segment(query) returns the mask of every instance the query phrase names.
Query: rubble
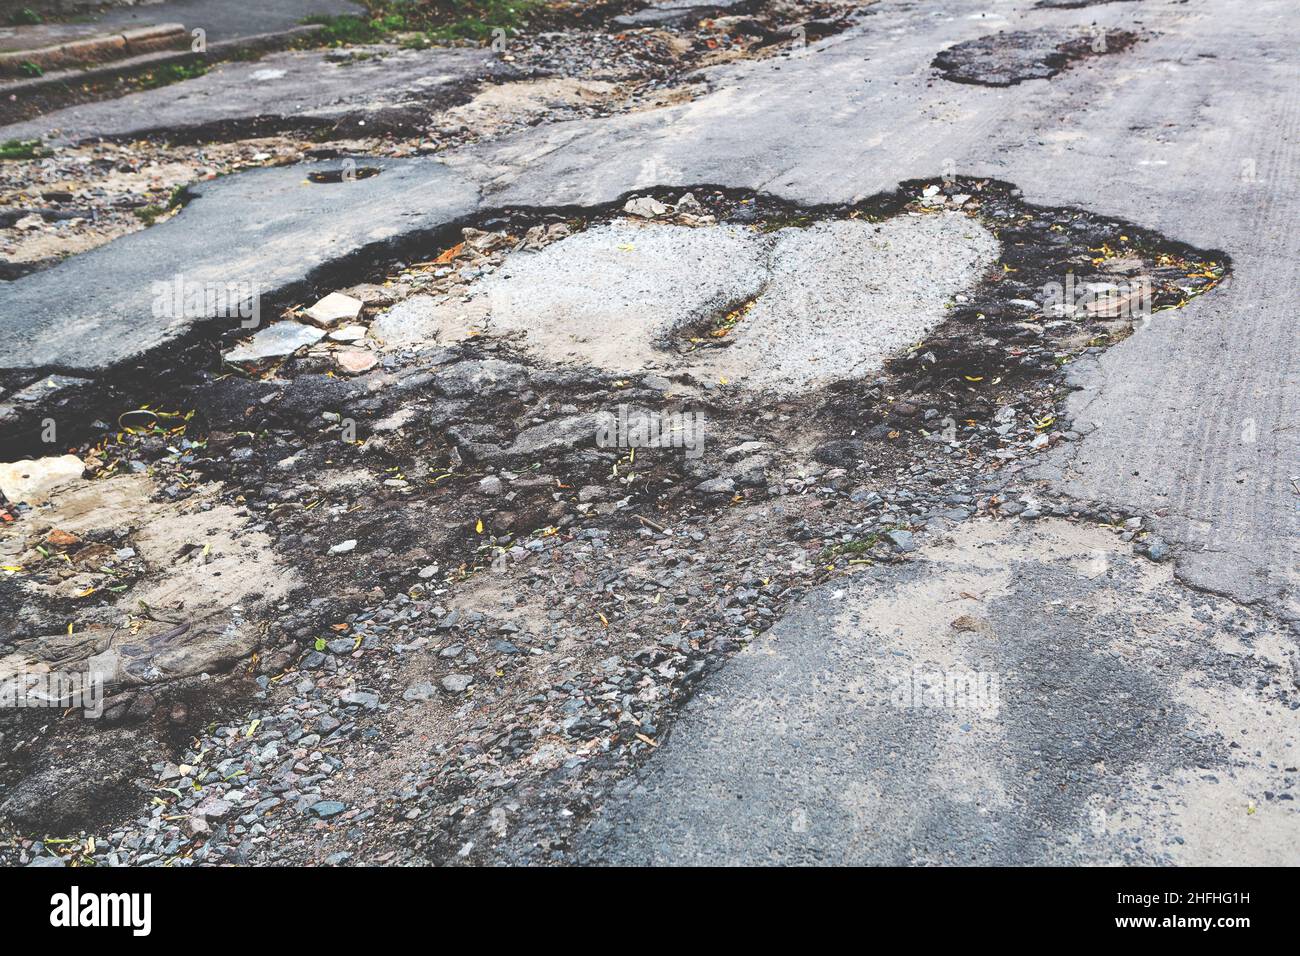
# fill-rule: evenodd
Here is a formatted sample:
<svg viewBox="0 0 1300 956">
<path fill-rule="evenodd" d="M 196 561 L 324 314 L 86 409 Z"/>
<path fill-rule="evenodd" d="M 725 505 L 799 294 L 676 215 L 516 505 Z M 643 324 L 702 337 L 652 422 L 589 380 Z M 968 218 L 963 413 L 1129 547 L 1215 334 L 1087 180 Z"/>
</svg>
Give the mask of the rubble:
<svg viewBox="0 0 1300 956">
<path fill-rule="evenodd" d="M 48 499 L 53 491 L 60 486 L 80 479 L 85 468 L 81 459 L 73 454 L 24 461 L 0 463 L 0 490 L 10 502 L 37 505 Z"/>
</svg>

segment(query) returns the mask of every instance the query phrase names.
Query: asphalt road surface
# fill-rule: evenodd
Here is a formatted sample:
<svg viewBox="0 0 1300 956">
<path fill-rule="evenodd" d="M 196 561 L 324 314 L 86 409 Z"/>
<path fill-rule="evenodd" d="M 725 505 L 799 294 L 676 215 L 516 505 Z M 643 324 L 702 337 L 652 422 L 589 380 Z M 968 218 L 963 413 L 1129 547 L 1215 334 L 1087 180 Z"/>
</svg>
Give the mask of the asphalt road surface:
<svg viewBox="0 0 1300 956">
<path fill-rule="evenodd" d="M 1059 447 L 1036 470 L 1056 494 L 1155 516 L 1177 559 L 1157 566 L 1098 533 L 1056 523 L 970 527 L 925 547 L 905 573 L 884 569 L 815 591 L 699 690 L 664 746 L 598 810 L 573 851 L 582 861 L 680 863 L 1288 863 L 1300 858 L 1300 820 L 1293 801 L 1249 796 L 1285 792 L 1297 774 L 1300 720 L 1284 699 L 1297 682 L 1300 381 L 1295 295 L 1300 285 L 1300 92 L 1295 59 L 1300 32 L 1289 0 L 1102 3 L 1075 9 L 1039 9 L 1029 0 L 883 2 L 855 27 L 784 58 L 741 62 L 711 71 L 709 92 L 680 106 L 542 126 L 441 157 L 392 162 L 384 174 L 328 194 L 302 187 L 301 169 L 258 171 L 212 184 L 174 220 L 13 283 L 5 293 L 3 366 L 97 374 L 184 331 L 149 319 L 141 256 L 155 272 L 229 275 L 273 254 L 272 287 L 299 281 L 320 263 L 492 208 L 596 206 L 648 187 L 710 185 L 756 189 L 803 204 L 844 203 L 945 171 L 1010 181 L 1034 204 L 1076 206 L 1139 224 L 1231 259 L 1231 281 L 1174 312 L 1156 314 L 1124 342 L 1068 370 L 1077 391 L 1068 410 L 1084 440 Z M 1131 31 L 1137 42 L 1071 63 L 1054 76 L 1003 86 L 950 82 L 929 68 L 939 50 L 1000 30 L 1094 31 Z M 918 703 L 917 675 L 960 668 L 975 675 L 955 706 Z M 85 334 L 103 326 L 106 301 L 117 326 L 109 354 L 88 352 Z M 94 135 L 94 108 L 80 108 L 81 129 Z"/>
</svg>

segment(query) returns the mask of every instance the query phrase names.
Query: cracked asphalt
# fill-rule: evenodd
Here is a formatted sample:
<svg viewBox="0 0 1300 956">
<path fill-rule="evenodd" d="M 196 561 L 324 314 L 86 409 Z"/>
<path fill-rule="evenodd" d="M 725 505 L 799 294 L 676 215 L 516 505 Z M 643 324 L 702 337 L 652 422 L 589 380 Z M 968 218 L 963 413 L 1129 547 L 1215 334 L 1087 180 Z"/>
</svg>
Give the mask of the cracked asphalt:
<svg viewBox="0 0 1300 956">
<path fill-rule="evenodd" d="M 465 831 L 424 827 L 419 807 L 396 815 L 385 846 L 418 846 L 416 861 L 629 864 L 1289 864 L 1299 859 L 1300 593 L 1297 336 L 1291 299 L 1300 283 L 1299 92 L 1293 59 L 1298 31 L 1286 0 L 1146 0 L 1074 6 L 1017 0 L 878 1 L 843 31 L 781 52 L 703 68 L 682 102 L 546 122 L 426 156 L 354 156 L 378 176 L 314 184 L 309 173 L 339 168 L 338 158 L 239 173 L 194 185 L 177 215 L 0 287 L 0 373 L 14 392 L 56 372 L 89 387 L 122 380 L 212 332 L 209 320 L 158 321 L 150 307 L 155 276 L 254 280 L 267 300 L 288 304 L 369 263 L 414 262 L 414 252 L 522 209 L 604 215 L 634 196 L 658 194 L 686 211 L 684 191 L 766 197 L 807 211 L 865 203 L 914 180 L 1008 183 L 1031 206 L 1085 210 L 1231 262 L 1230 274 L 1209 292 L 1143 318 L 1123 340 L 1073 353 L 1057 374 L 1066 394 L 1058 414 L 1072 434 L 998 472 L 971 472 L 973 513 L 892 538 L 894 554 L 802 588 L 704 673 L 693 670 L 634 757 L 607 772 L 561 834 L 551 815 L 568 771 L 509 805 L 474 804 Z M 1033 49 L 1073 52 L 1015 83 L 946 80 L 935 60 L 994 33 L 1058 37 Z M 74 109 L 79 136 L 142 134 L 154 125 L 149 97 L 182 114 L 186 83 Z M 496 423 L 474 423 L 455 454 L 490 456 Z M 779 537 L 783 513 L 767 500 L 746 500 L 747 520 Z M 311 859 L 388 862 L 323 836 Z M 508 371 L 511 399 L 557 385 L 534 372 Z M 565 382 L 563 422 L 578 421 L 588 383 Z M 927 682 L 956 674 L 973 682 L 926 697 Z M 27 137 L 59 123 L 45 117 L 0 134 Z M 1018 65 L 979 61 L 969 70 L 1004 77 Z M 738 477 L 699 473 L 728 493 L 746 486 Z M 690 395 L 716 394 L 717 383 L 681 380 Z M 712 210 L 734 229 L 744 208 Z M 728 424 L 736 450 L 757 437 Z M 898 534 L 896 522 L 881 520 L 872 537 Z"/>
</svg>

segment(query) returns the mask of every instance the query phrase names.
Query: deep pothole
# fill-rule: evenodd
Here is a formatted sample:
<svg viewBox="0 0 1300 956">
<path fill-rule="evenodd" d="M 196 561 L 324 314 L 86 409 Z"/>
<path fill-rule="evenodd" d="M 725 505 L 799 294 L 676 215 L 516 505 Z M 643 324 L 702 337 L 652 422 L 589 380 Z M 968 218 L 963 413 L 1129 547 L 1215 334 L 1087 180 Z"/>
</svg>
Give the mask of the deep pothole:
<svg viewBox="0 0 1300 956">
<path fill-rule="evenodd" d="M 599 210 L 502 210 L 467 226 L 461 240 L 412 250 L 403 262 L 357 266 L 301 302 L 265 304 L 313 340 L 235 369 L 219 359 L 245 332 L 190 347 L 200 366 L 145 370 L 102 399 L 104 420 L 74 449 L 88 473 L 38 508 L 9 505 L 1 588 L 19 612 L 3 652 L 9 660 L 72 668 L 111 649 L 131 656 L 109 696 L 111 747 L 157 761 L 176 731 L 247 703 L 249 681 L 310 672 L 319 684 L 368 685 L 400 697 L 384 655 L 407 655 L 369 629 L 377 622 L 401 621 L 401 648 L 418 639 L 440 653 L 421 665 L 433 678 L 468 677 L 479 692 L 429 703 L 441 720 L 466 704 L 486 726 L 537 706 L 535 661 L 570 655 L 574 686 L 600 685 L 601 660 L 662 640 L 674 665 L 643 672 L 658 688 L 637 735 L 616 735 L 602 761 L 633 761 L 698 676 L 763 630 L 804 589 L 861 563 L 906 560 L 912 537 L 973 512 L 1010 515 L 1012 502 L 981 488 L 997 470 L 1073 437 L 1055 417 L 1063 388 L 1057 369 L 1083 351 L 1100 349 L 1223 280 L 1224 256 L 1180 245 L 1139 227 L 1072 209 L 1030 207 L 1008 184 L 956 178 L 912 183 L 857 205 L 806 209 L 763 196 L 702 188 L 653 191 Z M 19 721 L 0 773 L 29 827 L 81 738 L 75 715 L 67 726 Z M 607 588 L 645 560 L 646 535 L 683 536 L 700 555 L 676 569 L 716 570 L 665 605 L 614 599 Z M 707 422 L 703 452 L 598 441 L 598 421 L 698 413 Z M 460 594 L 483 587 L 537 622 L 510 640 L 528 654 L 499 653 L 498 621 L 450 612 Z M 602 557 L 592 581 L 552 596 L 553 562 L 589 545 Z M 605 738 L 612 719 L 594 704 L 556 732 L 577 749 Z M 211 674 L 230 694 L 177 717 L 169 701 Z M 482 327 L 455 328 L 419 317 L 482 300 Z M 447 751 L 428 794 L 459 793 L 462 752 Z M 60 820 L 87 820 L 97 798 L 72 788 L 59 806 Z M 798 555 L 775 578 L 753 561 L 777 544 Z M 372 720 L 352 707 L 331 746 L 347 746 Z M 476 647 L 487 671 L 439 656 L 454 643 Z M 509 764 L 529 760 L 532 737 L 506 730 Z M 730 589 L 761 594 L 761 608 L 717 602 Z M 286 573 L 240 560 L 249 545 L 273 557 Z M 827 371 L 812 360 L 839 350 L 856 359 Z M 739 514 L 726 541 L 709 536 L 714 523 Z M 306 582 L 286 594 L 249 577 Z M 327 292 L 352 300 L 306 315 Z M 93 506 L 109 495 L 126 495 L 123 507 Z M 923 287 L 906 297 L 900 275 Z M 544 622 L 559 601 L 564 618 Z"/>
</svg>

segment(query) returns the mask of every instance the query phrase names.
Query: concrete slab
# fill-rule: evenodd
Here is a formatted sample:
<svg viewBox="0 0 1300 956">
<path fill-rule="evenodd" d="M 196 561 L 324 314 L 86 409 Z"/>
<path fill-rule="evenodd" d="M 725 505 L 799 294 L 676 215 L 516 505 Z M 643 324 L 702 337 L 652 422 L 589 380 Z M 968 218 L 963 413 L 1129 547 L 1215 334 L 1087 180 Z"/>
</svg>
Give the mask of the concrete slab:
<svg viewBox="0 0 1300 956">
<path fill-rule="evenodd" d="M 474 291 L 488 308 L 488 328 L 494 333 L 522 332 L 527 346 L 542 358 L 559 363 L 576 361 L 615 371 L 632 371 L 663 364 L 675 364 L 675 356 L 667 350 L 669 333 L 758 294 L 765 279 L 766 247 L 744 227 L 693 228 L 660 224 L 618 222 L 594 228 L 533 253 L 515 253 Z"/>
<path fill-rule="evenodd" d="M 880 368 L 891 354 L 915 344 L 944 319 L 951 296 L 973 285 L 998 255 L 999 244 L 983 226 L 963 214 L 906 215 L 880 224 L 849 219 L 765 234 L 743 226 L 699 227 L 617 220 L 532 252 L 514 252 L 495 273 L 470 287 L 467 300 L 405 302 L 380 319 L 374 334 L 391 346 L 456 341 L 477 329 L 494 334 L 521 333 L 525 346 L 544 359 L 559 363 L 579 362 L 619 373 L 669 367 L 776 393 L 796 393 L 834 380 L 859 377 Z M 743 315 L 725 339 L 707 340 L 713 347 L 682 355 L 687 330 L 743 308 Z"/>
<path fill-rule="evenodd" d="M 713 376 L 754 388 L 789 394 L 838 380 L 862 377 L 880 368 L 888 357 L 918 343 L 945 318 L 952 296 L 975 285 L 983 271 L 995 262 L 1001 246 L 981 224 L 959 213 L 899 217 L 879 224 L 851 220 L 819 223 L 807 229 L 786 228 L 774 234 L 764 290 L 730 333 L 731 346 L 711 354 L 699 364 Z"/>
</svg>

